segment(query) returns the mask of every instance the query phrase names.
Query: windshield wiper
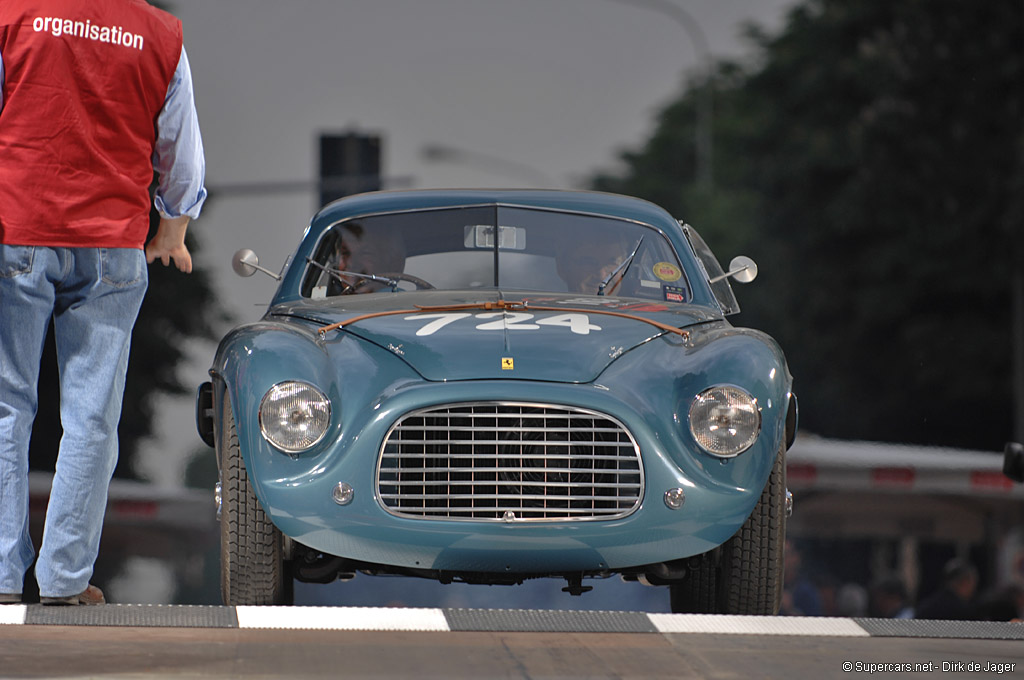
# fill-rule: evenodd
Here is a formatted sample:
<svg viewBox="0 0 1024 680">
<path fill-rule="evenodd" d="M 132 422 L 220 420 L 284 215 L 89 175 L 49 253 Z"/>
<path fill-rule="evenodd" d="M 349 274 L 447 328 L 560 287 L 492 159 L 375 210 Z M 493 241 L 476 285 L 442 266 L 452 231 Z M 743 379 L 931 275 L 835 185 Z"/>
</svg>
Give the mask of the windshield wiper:
<svg viewBox="0 0 1024 680">
<path fill-rule="evenodd" d="M 599 286 L 596 294 L 600 296 L 604 296 L 606 287 L 615 276 L 621 272 L 624 279 L 626 272 L 637 254 L 644 240 L 644 236 L 641 236 L 635 247 L 629 256 L 614 270 L 606 277 L 602 281 Z"/>
<path fill-rule="evenodd" d="M 327 267 L 309 257 L 306 258 L 308 263 L 335 277 L 345 288 L 344 292 L 356 288 L 342 278 L 342 276 L 350 276 L 372 281 L 384 283 L 391 287 L 392 292 L 398 292 L 398 286 L 399 280 L 375 275 L 335 269 Z"/>
</svg>

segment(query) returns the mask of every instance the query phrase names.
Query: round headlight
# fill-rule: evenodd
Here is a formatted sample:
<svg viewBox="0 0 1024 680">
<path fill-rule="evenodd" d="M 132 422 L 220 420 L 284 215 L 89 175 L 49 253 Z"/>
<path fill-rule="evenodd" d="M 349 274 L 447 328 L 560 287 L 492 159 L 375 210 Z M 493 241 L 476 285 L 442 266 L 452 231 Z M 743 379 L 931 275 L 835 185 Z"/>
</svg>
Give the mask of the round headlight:
<svg viewBox="0 0 1024 680">
<path fill-rule="evenodd" d="M 690 430 L 697 443 L 709 453 L 722 457 L 734 457 L 747 449 L 755 442 L 760 430 L 761 416 L 755 399 L 743 390 L 730 386 L 716 386 L 704 391 L 698 395 L 691 405 L 689 415 Z"/>
<path fill-rule="evenodd" d="M 329 425 L 331 413 L 331 405 L 326 395 L 314 386 L 304 382 L 288 381 L 273 386 L 264 396 L 261 402 L 259 411 L 260 429 L 266 440 L 279 449 L 289 453 L 298 453 L 310 448 L 322 439 Z"/>
</svg>

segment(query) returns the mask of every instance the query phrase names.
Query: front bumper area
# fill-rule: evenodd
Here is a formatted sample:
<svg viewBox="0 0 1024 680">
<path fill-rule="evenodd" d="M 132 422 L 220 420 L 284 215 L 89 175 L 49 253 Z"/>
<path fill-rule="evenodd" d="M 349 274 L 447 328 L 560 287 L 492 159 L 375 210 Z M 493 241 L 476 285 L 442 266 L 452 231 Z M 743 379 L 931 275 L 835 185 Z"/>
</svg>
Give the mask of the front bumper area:
<svg viewBox="0 0 1024 680">
<path fill-rule="evenodd" d="M 751 512 L 760 495 L 778 447 L 766 440 L 739 458 L 724 462 L 686 451 L 674 422 L 629 405 L 598 385 L 544 384 L 544 403 L 570 405 L 606 414 L 627 425 L 641 452 L 645 490 L 637 508 L 626 516 L 610 520 L 502 521 L 414 519 L 391 514 L 377 495 L 376 476 L 380 446 L 390 428 L 406 413 L 436 405 L 472 401 L 519 400 L 537 402 L 537 384 L 495 381 L 410 384 L 350 421 L 332 445 L 316 455 L 291 457 L 271 449 L 259 435 L 247 429 L 242 447 L 256 494 L 270 518 L 287 537 L 316 551 L 363 563 L 403 569 L 496 574 L 539 574 L 617 571 L 632 567 L 675 560 L 707 552 L 729 539 Z M 341 482 L 351 487 L 352 494 L 345 506 L 334 501 L 334 491 Z M 682 489 L 683 503 L 673 510 L 664 501 L 666 491 Z"/>
</svg>

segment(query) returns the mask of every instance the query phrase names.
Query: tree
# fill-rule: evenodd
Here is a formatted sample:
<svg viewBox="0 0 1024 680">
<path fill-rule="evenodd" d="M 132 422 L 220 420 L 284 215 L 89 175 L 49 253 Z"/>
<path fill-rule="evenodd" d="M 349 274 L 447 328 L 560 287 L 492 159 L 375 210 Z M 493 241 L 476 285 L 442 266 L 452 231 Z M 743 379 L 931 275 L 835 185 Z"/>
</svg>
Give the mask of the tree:
<svg viewBox="0 0 1024 680">
<path fill-rule="evenodd" d="M 808 0 L 792 10 L 778 36 L 749 28 L 755 59 L 745 64 L 720 63 L 716 74 L 715 192 L 703 193 L 693 184 L 692 169 L 672 167 L 665 158 L 686 156 L 697 82 L 662 112 L 650 141 L 641 150 L 623 153 L 624 172 L 595 177 L 594 187 L 636 193 L 666 205 L 694 224 L 725 259 L 741 247 L 760 262 L 762 275 L 752 287 L 739 292 L 747 310 L 739 320 L 768 330 L 783 344 L 795 376 L 803 428 L 831 436 L 998 449 L 1010 436 L 1012 410 L 1010 284 L 1014 271 L 1024 267 L 1024 50 L 1024 4 L 1016 0 L 964 3 L 957 0 Z"/>
</svg>

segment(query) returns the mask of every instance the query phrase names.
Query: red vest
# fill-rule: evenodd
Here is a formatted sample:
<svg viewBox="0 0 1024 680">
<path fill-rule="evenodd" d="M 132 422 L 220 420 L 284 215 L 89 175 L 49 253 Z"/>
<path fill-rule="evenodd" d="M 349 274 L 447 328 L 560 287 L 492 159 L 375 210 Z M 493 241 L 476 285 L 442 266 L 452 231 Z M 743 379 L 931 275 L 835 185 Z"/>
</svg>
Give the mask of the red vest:
<svg viewBox="0 0 1024 680">
<path fill-rule="evenodd" d="M 0 53 L 4 63 L 3 107 L 0 111 L 0 243 L 15 245 L 142 248 L 148 231 L 156 122 L 181 53 L 182 32 L 180 20 L 139 0 L 1 0 L 0 5 Z"/>
</svg>

